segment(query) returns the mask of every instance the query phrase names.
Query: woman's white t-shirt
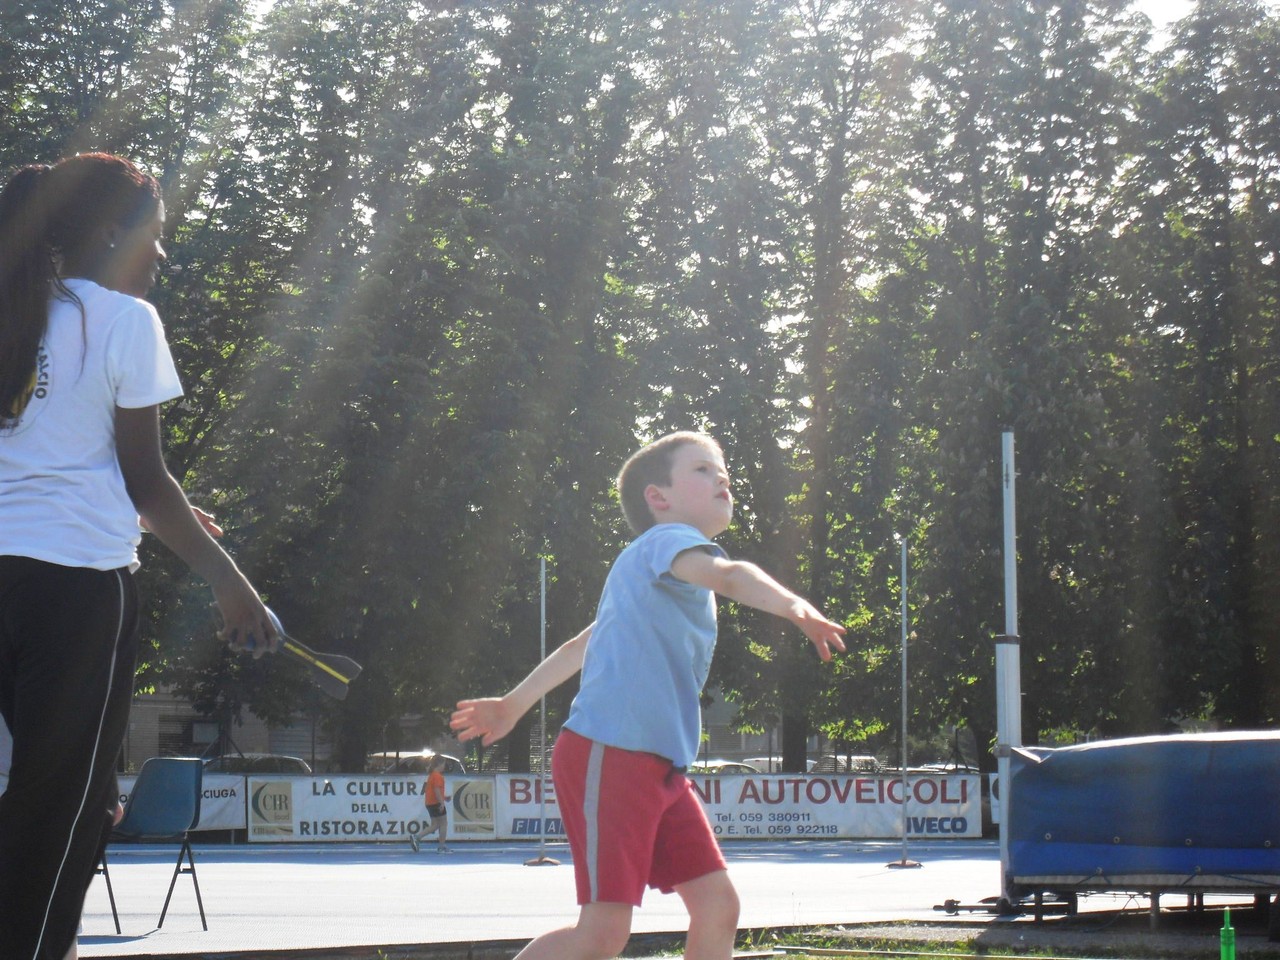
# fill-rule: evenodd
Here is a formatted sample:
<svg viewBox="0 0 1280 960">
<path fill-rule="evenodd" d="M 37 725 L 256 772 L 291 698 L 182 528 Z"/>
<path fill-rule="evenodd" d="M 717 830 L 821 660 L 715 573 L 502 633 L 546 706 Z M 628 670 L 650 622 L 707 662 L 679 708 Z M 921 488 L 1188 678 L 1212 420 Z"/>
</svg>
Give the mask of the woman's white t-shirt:
<svg viewBox="0 0 1280 960">
<path fill-rule="evenodd" d="M 65 284 L 81 299 L 84 315 L 73 301 L 55 298 L 38 356 L 35 387 L 18 422 L 0 430 L 0 555 L 25 556 L 62 565 L 106 570 L 137 566 L 138 516 L 126 490 L 115 446 L 115 407 L 144 408 L 178 397 L 183 393 L 158 314 L 148 302 L 106 289 L 91 281 L 73 278 Z"/>
</svg>

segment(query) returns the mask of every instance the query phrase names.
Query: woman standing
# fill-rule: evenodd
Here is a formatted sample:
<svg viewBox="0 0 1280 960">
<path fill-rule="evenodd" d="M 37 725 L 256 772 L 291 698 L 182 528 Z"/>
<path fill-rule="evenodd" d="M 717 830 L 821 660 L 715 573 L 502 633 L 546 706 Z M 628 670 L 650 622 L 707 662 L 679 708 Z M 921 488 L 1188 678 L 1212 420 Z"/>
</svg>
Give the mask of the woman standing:
<svg viewBox="0 0 1280 960">
<path fill-rule="evenodd" d="M 134 580 L 142 523 L 210 584 L 223 620 L 222 636 L 236 648 L 273 649 L 278 641 L 257 592 L 213 538 L 220 533 L 209 517 L 193 509 L 161 458 L 159 404 L 182 394 L 158 314 L 143 298 L 156 281 L 163 252 L 164 205 L 157 182 L 125 159 L 102 153 L 18 169 L 0 192 L 0 713 L 14 736 L 9 786 L 0 799 L 0 942 L 5 956 L 23 960 L 74 959 L 77 922 L 118 798 L 115 771 L 132 697 L 139 618 Z"/>
</svg>

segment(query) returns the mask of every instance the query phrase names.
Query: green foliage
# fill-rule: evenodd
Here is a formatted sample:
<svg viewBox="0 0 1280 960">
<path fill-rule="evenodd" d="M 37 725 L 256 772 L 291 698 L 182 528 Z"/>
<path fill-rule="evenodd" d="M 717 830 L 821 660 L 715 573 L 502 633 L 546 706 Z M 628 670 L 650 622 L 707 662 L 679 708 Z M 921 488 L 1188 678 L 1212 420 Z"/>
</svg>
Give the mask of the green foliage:
<svg viewBox="0 0 1280 960">
<path fill-rule="evenodd" d="M 297 636 L 362 660 L 367 670 L 343 705 L 315 702 L 298 672 L 277 661 L 237 661 L 215 646 L 204 590 L 158 550 L 145 555 L 151 618 L 139 684 L 175 683 L 211 714 L 324 715 L 351 767 L 408 713 L 440 734 L 458 697 L 504 690 L 538 659 L 538 556 L 548 557 L 548 643 L 554 645 L 589 621 L 610 560 L 627 536 L 611 494 L 613 473 L 636 444 L 671 428 L 705 427 L 724 441 L 739 508 L 725 547 L 764 566 L 848 624 L 850 653 L 822 667 L 794 628 L 726 604 L 713 678 L 736 702 L 744 730 L 783 725 L 784 761 L 798 769 L 807 731 L 881 752 L 899 739 L 899 534 L 908 542 L 913 730 L 966 725 L 987 745 L 995 719 L 992 635 L 1003 631 L 999 432 L 1017 432 L 1021 625 L 1028 739 L 1055 731 L 1113 734 L 1159 731 L 1186 719 L 1266 726 L 1280 713 L 1280 370 L 1275 319 L 1280 298 L 1280 19 L 1253 0 L 1202 0 L 1161 49 L 1122 0 L 967 3 L 605 0 L 561 3 L 281 0 L 258 23 L 243 1 L 23 0 L 0 10 L 0 158 L 12 165 L 90 148 L 130 153 L 162 177 L 169 206 L 171 272 L 156 294 L 188 392 L 165 412 L 170 462 L 193 496 L 227 526 L 229 546 Z M 553 722 L 564 716 L 571 689 L 550 698 Z M 508 762 L 528 762 L 528 743 L 515 736 Z"/>
</svg>

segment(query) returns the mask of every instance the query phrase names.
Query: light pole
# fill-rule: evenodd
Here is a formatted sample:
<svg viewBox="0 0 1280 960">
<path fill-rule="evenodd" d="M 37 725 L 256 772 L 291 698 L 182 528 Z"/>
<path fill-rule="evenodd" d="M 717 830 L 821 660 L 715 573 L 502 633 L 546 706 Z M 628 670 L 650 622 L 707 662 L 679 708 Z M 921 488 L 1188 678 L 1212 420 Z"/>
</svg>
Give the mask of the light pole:
<svg viewBox="0 0 1280 960">
<path fill-rule="evenodd" d="M 1011 888 L 1009 838 L 1012 811 L 1011 760 L 1012 752 L 1022 746 L 1021 692 L 1020 683 L 1020 643 L 1018 632 L 1016 534 L 1016 477 L 1014 432 L 1005 430 L 1002 435 L 1003 535 L 1005 633 L 996 639 L 997 744 L 996 752 L 1001 821 L 999 834 L 1001 870 L 1002 912 L 1015 913 Z"/>
<path fill-rule="evenodd" d="M 908 545 L 906 537 L 895 533 L 895 539 L 899 542 L 901 550 L 901 762 L 902 788 L 902 858 L 886 865 L 891 868 L 918 868 L 922 863 L 908 859 L 908 805 L 910 794 L 910 787 L 908 775 L 908 623 Z"/>
<path fill-rule="evenodd" d="M 547 832 L 546 809 L 546 777 L 547 759 L 546 700 L 545 693 L 540 699 L 540 768 L 539 772 L 540 834 L 539 856 L 525 862 L 525 865 L 558 865 L 559 861 L 546 856 L 546 836 Z M 541 555 L 540 559 L 540 655 L 539 662 L 546 659 L 546 557 Z"/>
</svg>

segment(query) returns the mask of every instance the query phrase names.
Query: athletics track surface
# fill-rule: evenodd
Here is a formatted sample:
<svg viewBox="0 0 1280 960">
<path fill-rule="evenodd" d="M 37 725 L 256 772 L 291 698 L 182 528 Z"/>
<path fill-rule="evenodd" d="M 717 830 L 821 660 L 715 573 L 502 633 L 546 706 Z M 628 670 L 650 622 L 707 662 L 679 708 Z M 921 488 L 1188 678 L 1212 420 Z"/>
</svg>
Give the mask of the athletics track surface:
<svg viewBox="0 0 1280 960">
<path fill-rule="evenodd" d="M 263 957 L 275 952 L 368 949 L 367 957 L 382 948 L 527 939 L 577 917 L 568 845 L 548 842 L 544 853 L 562 865 L 525 866 L 542 850 L 537 843 L 451 843 L 452 853 L 440 855 L 429 841 L 416 856 L 403 844 L 196 845 L 197 874 L 210 929 L 202 931 L 191 877 L 180 875 L 163 929 L 155 928 L 178 851 L 173 845 L 112 846 L 111 875 L 123 933 L 116 935 L 103 878 L 98 876 L 89 890 L 79 947 L 80 957 Z M 907 856 L 923 865 L 917 869 L 894 869 L 886 865 L 902 858 L 902 841 L 831 840 L 815 841 L 726 842 L 723 847 L 742 902 L 742 929 L 779 928 L 907 920 L 946 920 L 933 906 L 949 899 L 972 904 L 999 892 L 1000 873 L 998 845 L 990 840 L 911 841 Z M 683 931 L 687 919 L 679 898 L 649 891 L 633 922 L 636 934 Z"/>
</svg>

